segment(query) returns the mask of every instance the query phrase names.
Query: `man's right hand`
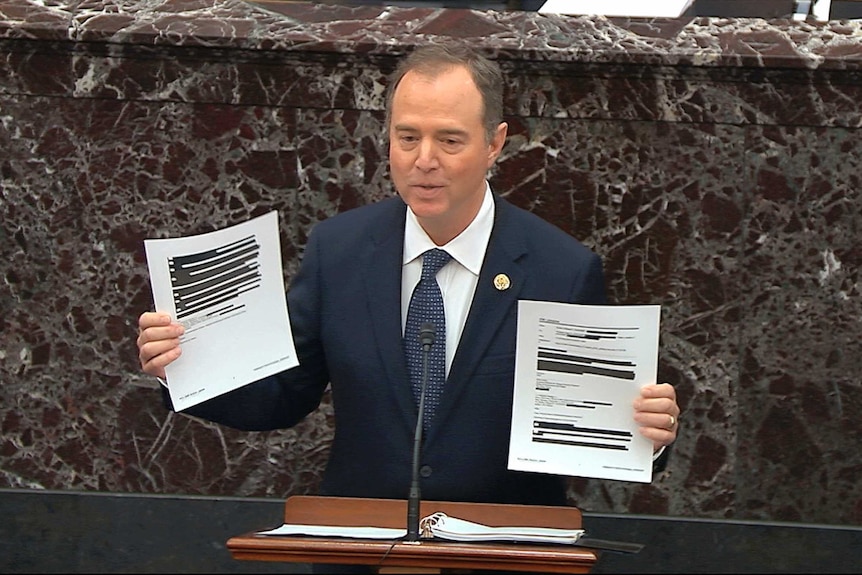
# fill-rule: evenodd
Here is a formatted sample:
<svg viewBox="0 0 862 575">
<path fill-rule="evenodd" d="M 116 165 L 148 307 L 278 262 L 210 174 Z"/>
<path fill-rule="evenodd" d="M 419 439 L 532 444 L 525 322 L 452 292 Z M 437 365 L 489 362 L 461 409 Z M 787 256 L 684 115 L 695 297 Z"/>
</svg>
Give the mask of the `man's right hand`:
<svg viewBox="0 0 862 575">
<path fill-rule="evenodd" d="M 179 338 L 184 332 L 183 326 L 173 322 L 168 314 L 156 312 L 145 312 L 138 318 L 139 334 L 137 341 L 140 362 L 143 372 L 153 376 L 165 379 L 165 366 L 177 359 L 181 354 L 180 342 Z"/>
</svg>

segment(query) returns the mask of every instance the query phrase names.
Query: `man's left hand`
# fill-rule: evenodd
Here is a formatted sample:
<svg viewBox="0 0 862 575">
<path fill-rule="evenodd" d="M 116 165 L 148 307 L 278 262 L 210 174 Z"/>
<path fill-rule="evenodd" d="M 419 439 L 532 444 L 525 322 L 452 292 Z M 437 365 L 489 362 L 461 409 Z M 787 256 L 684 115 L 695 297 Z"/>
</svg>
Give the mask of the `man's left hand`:
<svg viewBox="0 0 862 575">
<path fill-rule="evenodd" d="M 677 436 L 680 410 L 677 404 L 675 389 L 671 384 L 664 383 L 644 386 L 641 390 L 641 396 L 634 401 L 635 420 L 640 426 L 639 430 L 642 435 L 653 441 L 654 452 L 674 442 Z"/>
</svg>

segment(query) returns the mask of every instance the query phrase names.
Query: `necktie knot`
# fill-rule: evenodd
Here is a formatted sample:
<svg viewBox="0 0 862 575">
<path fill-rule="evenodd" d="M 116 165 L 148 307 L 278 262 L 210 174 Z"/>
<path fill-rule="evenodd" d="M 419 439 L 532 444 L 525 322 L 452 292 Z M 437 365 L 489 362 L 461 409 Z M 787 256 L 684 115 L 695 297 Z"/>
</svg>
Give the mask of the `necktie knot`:
<svg viewBox="0 0 862 575">
<path fill-rule="evenodd" d="M 421 276 L 422 281 L 429 280 L 433 280 L 440 269 L 451 259 L 451 255 L 447 252 L 437 248 L 433 248 L 423 253 L 422 278 Z"/>
</svg>

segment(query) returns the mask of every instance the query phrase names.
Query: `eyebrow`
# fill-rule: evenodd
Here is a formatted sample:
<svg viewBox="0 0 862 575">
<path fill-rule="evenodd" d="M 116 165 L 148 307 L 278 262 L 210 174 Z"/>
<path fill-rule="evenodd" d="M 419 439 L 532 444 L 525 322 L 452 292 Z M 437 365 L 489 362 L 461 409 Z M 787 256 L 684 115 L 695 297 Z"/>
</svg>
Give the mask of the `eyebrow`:
<svg viewBox="0 0 862 575">
<path fill-rule="evenodd" d="M 468 136 L 468 132 L 465 130 L 457 129 L 443 129 L 436 132 L 437 135 L 443 135 L 464 136 Z"/>
<path fill-rule="evenodd" d="M 435 135 L 440 135 L 465 136 L 469 134 L 466 130 L 451 128 L 453 129 L 441 129 L 434 132 Z M 400 125 L 396 124 L 394 127 L 394 131 L 414 132 L 418 132 L 418 129 L 408 125 Z"/>
</svg>

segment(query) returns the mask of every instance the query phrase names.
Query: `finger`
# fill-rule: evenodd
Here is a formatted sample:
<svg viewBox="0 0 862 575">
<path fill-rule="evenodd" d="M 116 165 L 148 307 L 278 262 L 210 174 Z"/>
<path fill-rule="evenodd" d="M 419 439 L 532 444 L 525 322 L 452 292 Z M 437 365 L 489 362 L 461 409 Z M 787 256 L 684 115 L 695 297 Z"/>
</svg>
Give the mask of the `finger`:
<svg viewBox="0 0 862 575">
<path fill-rule="evenodd" d="M 147 342 L 140 346 L 139 351 L 139 355 L 142 365 L 148 363 L 158 356 L 167 354 L 176 349 L 180 349 L 180 340 L 177 338 L 161 339 L 154 341 Z"/>
<path fill-rule="evenodd" d="M 169 314 L 158 312 L 144 312 L 138 319 L 139 332 L 147 329 L 151 327 L 166 326 L 171 325 L 171 318 Z"/>
<path fill-rule="evenodd" d="M 179 340 L 162 340 L 146 344 L 140 348 L 139 355 L 139 360 L 143 371 L 147 374 L 162 378 L 166 378 L 165 369 L 166 366 L 180 357 L 182 351 L 179 345 Z"/>
<path fill-rule="evenodd" d="M 633 406 L 636 414 L 642 413 L 650 415 L 652 414 L 669 414 L 678 419 L 680 410 L 674 399 L 665 397 L 655 398 L 646 398 L 640 397 L 634 400 Z M 649 424 L 649 419 L 643 422 Z M 665 415 L 665 419 L 668 417 Z"/>
<path fill-rule="evenodd" d="M 184 329 L 182 325 L 178 324 L 170 324 L 163 327 L 149 327 L 140 332 L 136 341 L 139 349 L 145 345 L 152 342 L 157 342 L 165 340 L 178 340 L 184 334 Z"/>
<path fill-rule="evenodd" d="M 670 383 L 663 383 L 659 384 L 654 384 L 643 386 L 641 389 L 641 397 L 648 399 L 653 398 L 667 398 L 675 400 L 676 398 L 675 388 Z"/>
<path fill-rule="evenodd" d="M 645 427 L 640 427 L 639 430 L 640 434 L 653 442 L 654 451 L 655 450 L 671 444 L 677 439 L 677 425 L 673 430 L 665 429 L 667 428 Z"/>
<path fill-rule="evenodd" d="M 165 377 L 164 367 L 181 356 L 180 339 L 184 332 L 183 326 L 177 323 L 173 323 L 171 318 L 168 314 L 153 312 L 146 312 L 139 317 L 139 334 L 136 341 L 139 352 L 139 360 L 141 367 L 144 372 L 157 377 Z"/>
<path fill-rule="evenodd" d="M 652 411 L 640 410 L 635 412 L 634 418 L 640 427 L 649 427 L 657 429 L 675 430 L 679 424 L 679 412 L 677 408 L 673 410 L 662 410 Z"/>
</svg>

